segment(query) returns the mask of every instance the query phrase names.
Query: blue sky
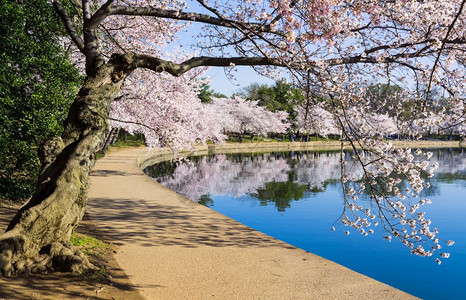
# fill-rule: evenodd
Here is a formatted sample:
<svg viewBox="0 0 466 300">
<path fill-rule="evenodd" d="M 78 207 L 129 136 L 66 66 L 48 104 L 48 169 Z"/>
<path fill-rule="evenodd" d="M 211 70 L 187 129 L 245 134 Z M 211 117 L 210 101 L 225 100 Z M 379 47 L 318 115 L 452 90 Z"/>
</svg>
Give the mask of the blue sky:
<svg viewBox="0 0 466 300">
<path fill-rule="evenodd" d="M 235 78 L 234 80 L 229 80 L 225 74 L 224 68 L 220 67 L 213 67 L 208 70 L 206 74 L 211 80 L 210 85 L 214 91 L 230 96 L 236 91 L 253 83 L 273 85 L 275 81 L 260 75 L 250 67 L 240 66 L 242 67 L 235 67 L 236 71 L 234 72 Z M 174 46 L 180 46 L 189 53 L 198 52 L 197 49 L 190 47 L 193 43 L 193 38 L 202 30 L 202 24 L 194 23 L 189 27 L 187 28 L 187 32 L 182 32 L 178 33 L 179 39 L 171 45 Z M 195 1 L 187 0 L 187 4 L 191 9 L 188 8 L 188 11 L 200 11 L 207 12 L 202 8 Z"/>
<path fill-rule="evenodd" d="M 272 85 L 276 81 L 258 74 L 253 68 L 245 66 L 234 67 L 236 71 L 233 72 L 235 79 L 231 80 L 226 77 L 224 67 L 212 67 L 205 73 L 211 80 L 211 86 L 214 91 L 230 96 L 234 92 L 253 83 L 256 83 Z M 178 35 L 179 39 L 173 43 L 169 49 L 172 47 L 181 47 L 188 53 L 195 53 L 199 50 L 190 46 L 193 44 L 193 36 L 196 36 L 203 25 L 197 24 L 192 24 L 189 28 L 187 32 L 180 32 Z M 231 53 L 234 57 L 235 54 Z"/>
<path fill-rule="evenodd" d="M 225 75 L 224 68 L 214 67 L 209 69 L 206 74 L 210 77 L 211 81 L 211 86 L 214 91 L 230 96 L 234 92 L 253 83 L 256 83 L 272 85 L 274 84 L 274 80 L 268 78 L 260 75 L 256 72 L 250 67 L 234 67 L 238 71 L 234 72 L 235 76 L 235 80 L 229 80 Z"/>
</svg>

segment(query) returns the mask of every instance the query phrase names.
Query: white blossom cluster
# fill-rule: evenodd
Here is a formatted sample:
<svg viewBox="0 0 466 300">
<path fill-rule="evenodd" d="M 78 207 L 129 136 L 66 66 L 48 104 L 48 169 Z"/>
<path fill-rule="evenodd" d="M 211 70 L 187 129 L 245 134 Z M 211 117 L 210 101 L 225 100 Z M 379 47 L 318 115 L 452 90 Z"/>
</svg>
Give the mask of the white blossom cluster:
<svg viewBox="0 0 466 300">
<path fill-rule="evenodd" d="M 342 157 L 342 185 L 345 201 L 345 209 L 340 222 L 345 226 L 351 227 L 364 235 L 374 233 L 373 226 L 382 225 L 386 233 L 385 238 L 390 242 L 394 237 L 411 249 L 411 253 L 416 255 L 430 257 L 437 251 L 443 248 L 442 243 L 438 235 L 439 229 L 430 227 L 431 221 L 422 210 L 422 206 L 431 203 L 430 199 L 419 196 L 423 190 L 431 186 L 425 179 L 433 177 L 434 170 L 438 167 L 438 163 L 428 164 L 433 152 L 426 151 L 396 148 L 390 142 L 382 140 L 360 140 L 359 144 L 363 148 L 357 150 L 352 158 L 361 164 L 363 172 L 362 179 L 355 182 L 355 178 L 350 178 L 344 159 Z M 370 193 L 371 202 L 361 201 L 360 196 L 364 193 Z M 439 256 L 443 258 L 449 258 L 449 253 L 440 252 Z M 452 241 L 443 242 L 444 245 L 453 245 Z M 437 263 L 441 263 L 440 259 L 436 258 Z"/>
</svg>

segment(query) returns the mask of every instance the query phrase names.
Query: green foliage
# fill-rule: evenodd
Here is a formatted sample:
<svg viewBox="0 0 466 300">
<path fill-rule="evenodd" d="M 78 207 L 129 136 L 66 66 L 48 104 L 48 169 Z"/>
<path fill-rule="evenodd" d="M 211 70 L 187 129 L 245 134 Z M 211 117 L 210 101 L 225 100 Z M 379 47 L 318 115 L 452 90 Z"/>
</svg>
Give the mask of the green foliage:
<svg viewBox="0 0 466 300">
<path fill-rule="evenodd" d="M 202 103 L 211 103 L 213 97 L 222 98 L 226 98 L 226 96 L 220 93 L 215 92 L 210 86 L 209 84 L 204 83 L 200 85 L 201 89 L 199 92 L 198 96 Z"/>
<path fill-rule="evenodd" d="M 416 104 L 414 100 L 410 101 L 406 101 L 403 89 L 396 85 L 390 85 L 378 83 L 380 84 L 370 85 L 367 90 L 365 95 L 370 101 L 373 112 L 380 114 L 387 114 L 391 117 L 397 117 L 398 119 L 406 121 L 414 118 L 413 109 Z"/>
<path fill-rule="evenodd" d="M 66 117 L 66 113 L 81 81 L 78 71 L 74 68 L 68 59 L 62 46 L 58 43 L 58 39 L 62 32 L 60 20 L 56 17 L 52 7 L 43 0 L 32 0 L 28 1 L 0 1 L 0 121 L 2 125 L 0 131 L 0 198 L 23 199 L 29 197 L 33 189 L 35 180 L 39 169 L 39 163 L 37 157 L 37 147 L 45 140 L 60 133 L 62 129 L 61 125 Z"/>
<path fill-rule="evenodd" d="M 144 135 L 139 133 L 134 134 L 130 134 L 123 130 L 120 130 L 118 136 L 116 140 L 111 146 L 112 147 L 118 148 L 131 147 L 137 147 L 144 146 L 146 145 L 144 137 Z"/>
<path fill-rule="evenodd" d="M 128 140 L 124 141 L 122 140 L 118 140 L 114 143 L 116 144 L 111 145 L 110 148 L 119 148 L 132 147 L 136 147 L 145 146 L 145 142 L 144 139 L 140 139 L 138 140 Z"/>
<path fill-rule="evenodd" d="M 209 207 L 213 207 L 214 206 L 214 202 L 210 195 L 202 195 L 198 203 L 205 206 Z"/>
<path fill-rule="evenodd" d="M 70 239 L 70 241 L 73 245 L 78 247 L 81 251 L 87 255 L 91 255 L 98 256 L 102 255 L 109 246 L 109 245 L 93 237 L 84 234 L 78 233 L 73 233 Z"/>
<path fill-rule="evenodd" d="M 95 238 L 84 234 L 78 233 L 73 233 L 70 239 L 70 241 L 73 245 L 84 253 L 88 258 L 92 260 L 96 260 L 100 262 L 107 251 L 112 250 L 110 245 Z M 106 282 L 110 279 L 104 266 L 98 263 L 99 268 L 95 270 L 89 270 L 85 272 L 79 273 L 85 280 L 95 282 Z"/>
<path fill-rule="evenodd" d="M 261 205 L 265 206 L 269 203 L 273 203 L 278 211 L 284 211 L 289 208 L 292 201 L 298 201 L 304 197 L 305 193 L 308 189 L 306 185 L 301 184 L 290 181 L 282 182 L 277 182 L 269 182 L 265 184 L 264 188 L 259 188 L 256 193 L 250 194 L 254 197 L 260 200 Z"/>
<path fill-rule="evenodd" d="M 288 118 L 292 124 L 292 128 L 297 127 L 294 125 L 297 115 L 297 114 L 294 108 L 297 104 L 304 103 L 305 99 L 304 92 L 283 80 L 278 80 L 273 87 L 263 84 L 254 83 L 242 89 L 238 94 L 249 100 L 259 101 L 258 104 L 265 107 L 272 112 L 281 111 L 285 111 L 289 114 Z"/>
</svg>

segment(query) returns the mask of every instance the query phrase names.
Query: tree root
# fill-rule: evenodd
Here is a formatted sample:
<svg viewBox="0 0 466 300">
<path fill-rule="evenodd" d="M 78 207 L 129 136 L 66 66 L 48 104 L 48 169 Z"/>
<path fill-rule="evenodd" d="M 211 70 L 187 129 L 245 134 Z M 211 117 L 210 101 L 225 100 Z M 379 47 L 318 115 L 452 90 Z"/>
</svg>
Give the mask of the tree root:
<svg viewBox="0 0 466 300">
<path fill-rule="evenodd" d="M 99 269 L 92 264 L 80 250 L 76 250 L 70 242 L 53 243 L 44 247 L 34 254 L 26 253 L 22 253 L 24 243 L 24 239 L 17 237 L 6 238 L 0 241 L 0 275 L 7 277 L 24 274 L 35 273 L 41 273 L 49 271 L 55 271 L 81 273 L 88 271 L 94 271 Z"/>
</svg>

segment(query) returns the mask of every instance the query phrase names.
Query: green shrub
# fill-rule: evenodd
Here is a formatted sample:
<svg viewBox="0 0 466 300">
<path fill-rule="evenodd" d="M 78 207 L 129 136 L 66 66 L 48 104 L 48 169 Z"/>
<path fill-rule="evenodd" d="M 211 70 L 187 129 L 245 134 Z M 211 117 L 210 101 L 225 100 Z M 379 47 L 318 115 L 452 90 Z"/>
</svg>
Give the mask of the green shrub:
<svg viewBox="0 0 466 300">
<path fill-rule="evenodd" d="M 0 168 L 0 198 L 16 200 L 28 198 L 34 189 L 34 185 L 39 169 L 39 162 L 37 156 L 37 147 L 48 138 L 58 135 L 62 130 L 62 125 L 69 107 L 76 93 L 81 80 L 79 73 L 69 60 L 64 49 L 59 43 L 59 38 L 64 31 L 51 6 L 45 0 L 31 0 L 29 1 L 0 1 L 0 8 Z"/>
</svg>

